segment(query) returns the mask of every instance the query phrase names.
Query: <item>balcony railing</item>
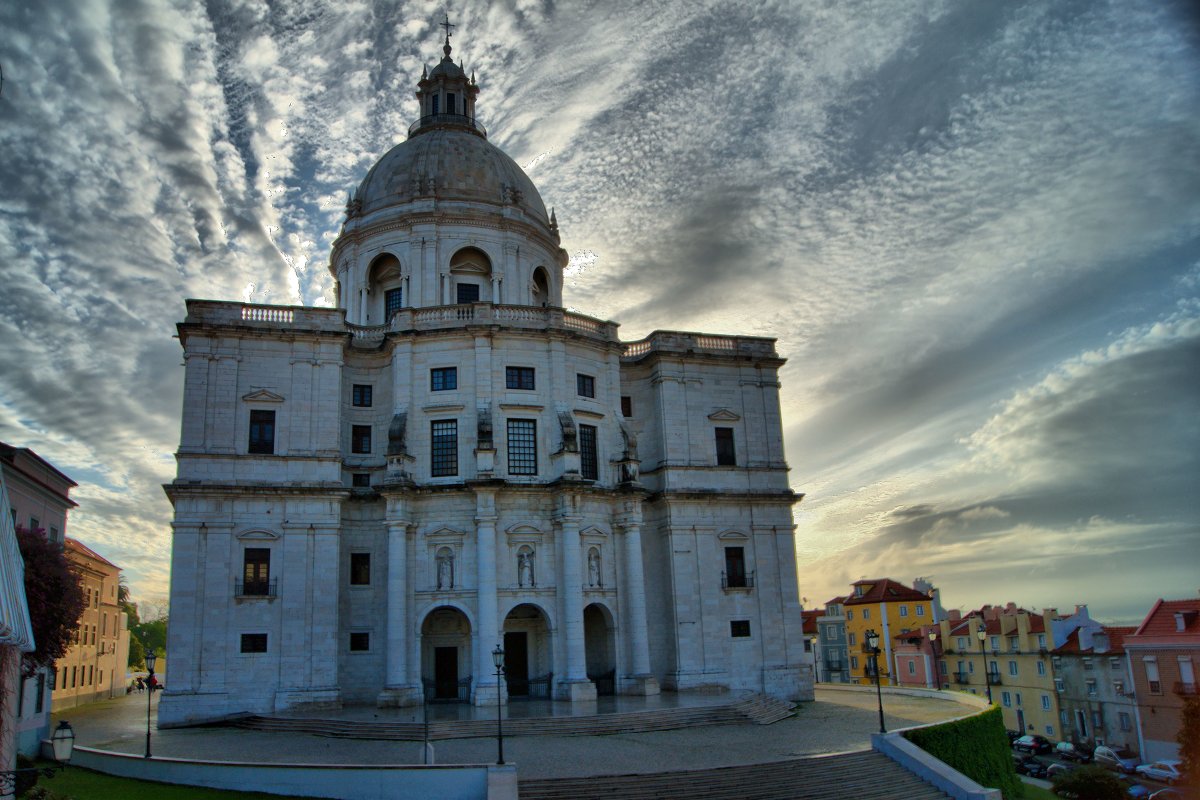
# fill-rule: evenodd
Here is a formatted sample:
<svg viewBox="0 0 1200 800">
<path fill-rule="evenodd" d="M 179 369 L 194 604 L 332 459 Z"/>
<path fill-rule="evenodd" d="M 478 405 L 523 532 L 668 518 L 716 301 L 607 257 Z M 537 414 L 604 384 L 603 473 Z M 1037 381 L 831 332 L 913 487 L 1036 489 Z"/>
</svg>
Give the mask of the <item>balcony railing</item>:
<svg viewBox="0 0 1200 800">
<path fill-rule="evenodd" d="M 1173 690 L 1176 695 L 1195 695 L 1199 694 L 1196 682 L 1175 682 Z"/>
<path fill-rule="evenodd" d="M 755 584 L 755 571 L 752 570 L 744 573 L 728 575 L 724 570 L 721 574 L 721 586 L 723 590 L 732 589 L 752 589 Z"/>
<path fill-rule="evenodd" d="M 241 581 L 235 581 L 235 597 L 264 597 L 273 598 L 277 596 L 277 578 L 273 578 L 269 580 Z"/>
<path fill-rule="evenodd" d="M 988 679 L 992 685 L 1001 685 L 1002 681 L 1001 678 L 1001 674 L 998 672 L 988 672 Z"/>
<path fill-rule="evenodd" d="M 968 674 L 963 672 L 955 672 L 953 674 L 955 683 L 960 684 L 970 684 L 970 678 Z"/>
<path fill-rule="evenodd" d="M 409 127 L 408 133 L 410 137 L 417 131 L 427 127 L 446 126 L 454 126 L 465 127 L 478 132 L 486 138 L 486 130 L 475 118 L 459 114 L 440 113 L 421 117 Z"/>
</svg>

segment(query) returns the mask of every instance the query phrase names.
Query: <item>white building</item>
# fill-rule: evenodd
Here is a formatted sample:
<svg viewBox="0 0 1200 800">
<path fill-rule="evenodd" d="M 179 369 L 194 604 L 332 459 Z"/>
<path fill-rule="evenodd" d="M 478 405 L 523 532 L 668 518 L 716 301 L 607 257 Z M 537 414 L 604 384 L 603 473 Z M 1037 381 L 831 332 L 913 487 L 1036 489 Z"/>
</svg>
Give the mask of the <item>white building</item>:
<svg viewBox="0 0 1200 800">
<path fill-rule="evenodd" d="M 418 703 L 421 691 L 483 705 L 530 693 L 579 702 L 610 692 L 637 694 L 719 688 L 806 700 L 812 691 L 801 631 L 791 508 L 799 498 L 788 486 L 779 408 L 778 356 L 772 339 L 658 331 L 638 342 L 620 342 L 615 324 L 562 309 L 564 252 L 556 220 L 523 170 L 490 142 L 475 118 L 476 82 L 451 61 L 448 37 L 443 60 L 417 84 L 422 114 L 406 140 L 380 158 L 353 195 L 329 264 L 338 284 L 338 310 L 190 300 L 179 334 L 187 365 L 178 476 L 166 489 L 175 508 L 169 644 L 171 675 L 159 714 L 164 726 L 229 713 L 355 702 Z M 501 643 L 507 655 L 501 692 L 490 652 Z"/>
</svg>

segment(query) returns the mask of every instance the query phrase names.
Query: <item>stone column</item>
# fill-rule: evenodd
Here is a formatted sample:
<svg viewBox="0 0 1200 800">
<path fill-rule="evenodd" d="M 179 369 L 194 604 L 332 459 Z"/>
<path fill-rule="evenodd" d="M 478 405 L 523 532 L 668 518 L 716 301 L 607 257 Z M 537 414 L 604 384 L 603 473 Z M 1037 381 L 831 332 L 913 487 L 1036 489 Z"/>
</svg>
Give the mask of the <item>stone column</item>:
<svg viewBox="0 0 1200 800">
<path fill-rule="evenodd" d="M 402 501 L 388 498 L 389 516 L 386 522 L 388 530 L 386 640 L 386 674 L 384 688 L 376 700 L 379 707 L 413 705 L 420 701 L 418 681 L 410 677 L 407 654 L 411 636 L 408 603 L 409 578 L 407 552 L 410 521 L 393 515 L 404 512 Z"/>
<path fill-rule="evenodd" d="M 564 632 L 566 655 L 565 675 L 556 688 L 558 698 L 571 701 L 595 700 L 596 690 L 594 684 L 587 678 L 583 621 L 583 598 L 582 557 L 580 541 L 580 517 L 572 513 L 559 516 L 560 537 L 558 547 L 561 554 L 561 578 L 559 589 L 562 599 L 563 618 L 559 626 Z M 577 498 L 570 495 L 567 499 L 573 505 Z"/>
<path fill-rule="evenodd" d="M 649 657 L 644 576 L 640 530 L 641 521 L 640 503 L 630 502 L 631 511 L 623 521 L 625 543 L 623 580 L 619 587 L 628 609 L 629 639 L 632 671 L 625 688 L 628 693 L 647 695 L 659 693 L 658 681 L 651 674 Z"/>
<path fill-rule="evenodd" d="M 494 491 L 477 490 L 476 535 L 477 550 L 476 557 L 477 623 L 474 653 L 475 658 L 474 677 L 475 688 L 473 701 L 475 705 L 490 705 L 504 702 L 505 698 L 500 693 L 491 656 L 492 649 L 499 643 L 497 597 L 495 524 L 497 520 Z"/>
</svg>

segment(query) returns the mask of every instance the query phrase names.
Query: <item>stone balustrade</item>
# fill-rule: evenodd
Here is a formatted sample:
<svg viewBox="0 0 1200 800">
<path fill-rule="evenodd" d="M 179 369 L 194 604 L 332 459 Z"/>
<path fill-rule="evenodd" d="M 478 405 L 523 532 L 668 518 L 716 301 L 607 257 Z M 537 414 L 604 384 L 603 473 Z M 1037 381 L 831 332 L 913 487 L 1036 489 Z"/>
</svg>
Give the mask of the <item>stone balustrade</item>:
<svg viewBox="0 0 1200 800">
<path fill-rule="evenodd" d="M 714 335 L 675 331 L 655 331 L 644 339 L 624 344 L 623 360 L 630 361 L 639 359 L 652 352 L 679 354 L 696 354 L 719 355 L 758 358 L 777 358 L 774 338 Z"/>
</svg>

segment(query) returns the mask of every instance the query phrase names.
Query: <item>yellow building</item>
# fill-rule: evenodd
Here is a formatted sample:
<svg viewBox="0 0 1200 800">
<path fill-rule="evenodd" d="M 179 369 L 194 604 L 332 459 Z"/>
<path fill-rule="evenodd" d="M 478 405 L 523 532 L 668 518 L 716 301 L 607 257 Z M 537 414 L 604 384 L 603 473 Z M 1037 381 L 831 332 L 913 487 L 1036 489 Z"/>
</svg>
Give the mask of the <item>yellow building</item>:
<svg viewBox="0 0 1200 800">
<path fill-rule="evenodd" d="M 870 684 L 875 681 L 870 669 L 870 656 L 866 651 L 867 632 L 874 631 L 879 637 L 879 654 L 880 679 L 881 685 L 892 685 L 894 681 L 894 638 L 896 634 L 918 629 L 935 621 L 934 616 L 935 603 L 933 593 L 908 587 L 889 578 L 869 580 L 854 582 L 852 593 L 841 601 L 845 612 L 851 683 Z"/>
<path fill-rule="evenodd" d="M 1026 734 L 1039 734 L 1053 740 L 1061 738 L 1058 701 L 1049 651 L 1052 647 L 1052 626 L 1057 614 L 1051 610 L 1039 614 L 1009 605 L 1004 608 L 985 606 L 961 619 L 941 623 L 938 641 L 939 668 L 944 686 L 978 695 L 986 695 L 990 689 L 992 701 L 1001 706 L 1006 728 Z"/>
<path fill-rule="evenodd" d="M 55 662 L 56 678 L 51 710 L 56 711 L 124 694 L 130 635 L 125 614 L 118 605 L 117 594 L 120 572 L 119 568 L 82 543 L 68 537 L 65 542 L 64 551 L 69 561 L 81 574 L 86 604 L 79 622 L 75 642 L 64 657 Z"/>
</svg>

